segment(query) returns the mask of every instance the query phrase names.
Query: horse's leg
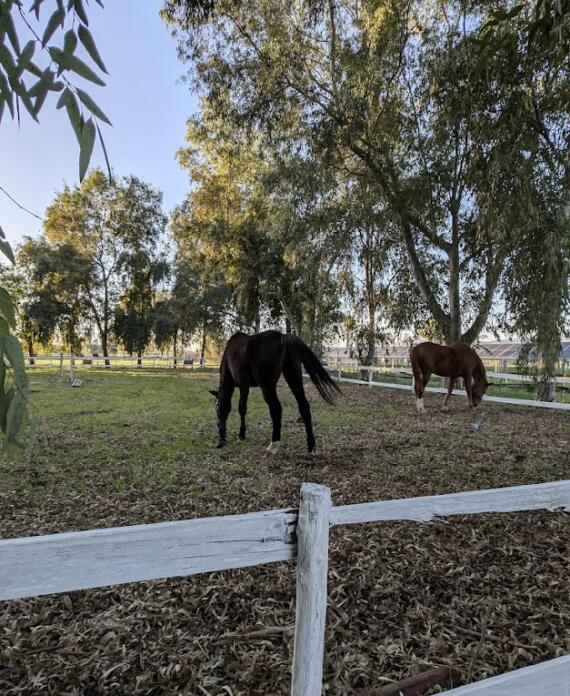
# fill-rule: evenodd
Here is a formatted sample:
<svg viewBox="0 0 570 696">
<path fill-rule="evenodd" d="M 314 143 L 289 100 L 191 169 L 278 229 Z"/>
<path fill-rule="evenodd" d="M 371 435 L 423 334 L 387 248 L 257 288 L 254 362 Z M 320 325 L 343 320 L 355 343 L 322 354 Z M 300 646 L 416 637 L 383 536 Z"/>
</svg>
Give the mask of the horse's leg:
<svg viewBox="0 0 570 696">
<path fill-rule="evenodd" d="M 291 363 L 285 363 L 283 371 L 283 375 L 295 398 L 298 405 L 300 415 L 305 427 L 306 432 L 308 449 L 311 454 L 316 454 L 315 445 L 316 444 L 313 430 L 311 413 L 309 404 L 304 391 L 302 372 L 302 368 Z"/>
<path fill-rule="evenodd" d="M 425 386 L 423 383 L 423 376 L 422 371 L 419 365 L 415 359 L 411 360 L 412 365 L 412 369 L 414 381 L 413 387 L 415 392 L 416 400 L 416 408 L 419 413 L 423 409 L 423 394 Z"/>
<path fill-rule="evenodd" d="M 272 437 L 271 442 L 267 449 L 267 451 L 274 453 L 278 450 L 280 444 L 281 436 L 282 407 L 277 396 L 276 388 L 275 384 L 274 386 L 262 387 L 263 396 L 268 405 L 272 421 Z"/>
<path fill-rule="evenodd" d="M 472 376 L 471 372 L 465 372 L 464 376 L 465 388 L 471 408 L 474 408 L 472 397 Z"/>
<path fill-rule="evenodd" d="M 231 401 L 234 390 L 234 383 L 228 384 L 226 383 L 219 391 L 218 414 L 218 419 L 219 441 L 217 447 L 220 448 L 224 446 L 226 439 L 226 426 L 228 417 L 231 411 Z"/>
<path fill-rule="evenodd" d="M 240 424 L 239 439 L 244 440 L 246 436 L 246 425 L 245 418 L 247 411 L 247 404 L 249 391 L 249 387 L 240 387 L 240 395 L 239 406 Z"/>
<path fill-rule="evenodd" d="M 425 373 L 420 373 L 420 378 L 415 380 L 416 398 L 416 408 L 419 413 L 425 413 L 424 399 L 424 395 L 425 389 L 429 381 L 431 375 L 430 371 Z"/>
<path fill-rule="evenodd" d="M 446 394 L 444 398 L 442 406 L 445 411 L 447 408 L 447 404 L 449 400 L 455 385 L 456 378 L 452 377 L 449 377 L 448 388 L 447 394 Z"/>
</svg>

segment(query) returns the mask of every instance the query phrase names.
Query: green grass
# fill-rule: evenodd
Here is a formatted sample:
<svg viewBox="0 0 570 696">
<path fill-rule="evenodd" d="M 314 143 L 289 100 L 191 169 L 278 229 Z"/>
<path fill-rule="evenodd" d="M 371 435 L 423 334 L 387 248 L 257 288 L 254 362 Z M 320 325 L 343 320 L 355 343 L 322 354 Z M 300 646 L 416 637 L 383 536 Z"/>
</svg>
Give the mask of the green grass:
<svg viewBox="0 0 570 696">
<path fill-rule="evenodd" d="M 282 452 L 276 460 L 265 453 L 271 430 L 269 415 L 259 390 L 252 390 L 249 401 L 247 442 L 238 441 L 237 394 L 228 425 L 228 447 L 216 451 L 217 433 L 213 399 L 207 390 L 217 385 L 216 371 L 132 370 L 91 369 L 78 372 L 84 381 L 80 388 L 72 388 L 67 378 L 62 381 L 56 372 L 46 370 L 31 372 L 32 405 L 40 426 L 29 469 L 23 462 L 0 460 L 0 492 L 17 491 L 37 496 L 95 493 L 104 496 L 126 491 L 187 491 L 205 500 L 209 494 L 202 489 L 212 486 L 217 489 L 211 499 L 220 501 L 225 491 L 220 482 L 245 477 L 252 489 L 262 488 L 274 494 L 280 484 L 292 494 L 301 481 L 331 466 L 345 488 L 350 483 L 350 470 L 358 464 L 362 474 L 373 477 L 381 461 L 389 466 L 382 471 L 391 478 L 392 458 L 404 480 L 411 476 L 413 486 L 419 471 L 429 472 L 435 457 L 442 466 L 432 480 L 431 489 L 448 488 L 446 468 L 454 466 L 458 448 L 465 456 L 479 458 L 481 450 L 469 452 L 475 442 L 494 459 L 496 446 L 512 455 L 512 449 L 499 427 L 485 426 L 482 438 L 465 438 L 474 415 L 467 410 L 462 390 L 452 402 L 452 414 L 440 414 L 441 395 L 428 395 L 429 418 L 418 419 L 409 392 L 371 389 L 361 386 L 341 385 L 344 395 L 336 409 L 321 402 L 312 387 L 308 388 L 321 456 L 314 465 L 306 453 L 305 436 L 291 392 L 283 384 L 278 391 L 284 407 Z M 509 421 L 519 443 L 541 422 L 545 441 L 551 440 L 550 423 L 569 425 L 566 415 L 482 404 L 485 410 L 496 408 L 495 424 Z M 292 478 L 274 478 L 282 471 L 292 473 Z M 536 446 L 538 459 L 544 458 L 544 448 Z M 254 498 L 248 501 L 248 509 L 257 509 Z M 477 475 L 473 485 L 485 482 Z M 406 379 L 387 375 L 386 380 Z M 494 485 L 495 476 L 487 484 Z"/>
</svg>

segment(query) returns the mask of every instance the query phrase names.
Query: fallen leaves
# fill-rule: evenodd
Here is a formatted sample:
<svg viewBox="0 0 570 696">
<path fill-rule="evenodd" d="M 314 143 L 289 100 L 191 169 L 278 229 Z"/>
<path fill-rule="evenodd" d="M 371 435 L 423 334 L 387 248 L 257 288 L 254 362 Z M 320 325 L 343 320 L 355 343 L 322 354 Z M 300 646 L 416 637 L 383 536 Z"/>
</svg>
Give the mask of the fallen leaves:
<svg viewBox="0 0 570 696">
<path fill-rule="evenodd" d="M 269 432 L 265 404 L 251 400 L 249 441 L 231 443 L 222 453 L 211 451 L 214 429 L 210 400 L 200 397 L 208 379 L 94 374 L 81 394 L 38 381 L 46 401 L 63 406 L 46 424 L 37 463 L 44 466 L 42 483 L 15 480 L 15 474 L 2 465 L 4 495 L 0 499 L 0 532 L 7 537 L 297 506 L 300 483 L 307 479 L 330 486 L 335 504 L 570 478 L 569 419 L 564 415 L 485 405 L 490 417 L 478 434 L 467 432 L 472 415 L 458 398 L 449 413 L 439 413 L 436 398 L 428 399 L 429 417 L 416 416 L 410 394 L 348 386 L 337 410 L 321 405 L 310 392 L 321 456 L 314 462 L 306 454 L 302 426 L 292 419 L 285 425 L 283 446 L 277 461 L 263 454 Z M 427 525 L 403 522 L 332 528 L 324 675 L 328 696 L 347 696 L 361 689 L 376 689 L 434 667 L 452 667 L 475 680 L 570 652 L 570 598 L 568 594 L 570 516 L 560 513 L 524 513 L 457 518 Z M 289 693 L 293 643 L 295 566 L 291 563 L 158 582 L 134 584 L 0 604 L 0 689 L 2 694 L 155 695 L 164 694 L 261 695 Z M 293 414 L 291 396 L 281 389 L 285 410 Z M 85 410 L 88 396 L 89 412 L 69 421 L 74 409 Z"/>
</svg>

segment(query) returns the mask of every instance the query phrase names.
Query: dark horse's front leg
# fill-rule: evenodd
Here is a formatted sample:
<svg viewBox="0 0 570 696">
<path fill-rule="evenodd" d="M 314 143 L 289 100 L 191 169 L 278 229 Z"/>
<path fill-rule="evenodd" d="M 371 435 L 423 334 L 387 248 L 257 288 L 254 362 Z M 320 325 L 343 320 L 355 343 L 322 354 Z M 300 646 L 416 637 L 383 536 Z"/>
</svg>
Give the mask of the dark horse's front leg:
<svg viewBox="0 0 570 696">
<path fill-rule="evenodd" d="M 247 404 L 249 391 L 249 387 L 240 387 L 239 413 L 240 417 L 240 424 L 239 439 L 244 440 L 246 436 L 246 423 L 245 419 L 247 412 Z"/>
<path fill-rule="evenodd" d="M 217 447 L 220 448 L 224 446 L 226 441 L 226 426 L 228 417 L 231 411 L 231 401 L 234 389 L 234 384 L 226 385 L 220 387 L 219 392 L 217 408 L 219 439 Z"/>
</svg>

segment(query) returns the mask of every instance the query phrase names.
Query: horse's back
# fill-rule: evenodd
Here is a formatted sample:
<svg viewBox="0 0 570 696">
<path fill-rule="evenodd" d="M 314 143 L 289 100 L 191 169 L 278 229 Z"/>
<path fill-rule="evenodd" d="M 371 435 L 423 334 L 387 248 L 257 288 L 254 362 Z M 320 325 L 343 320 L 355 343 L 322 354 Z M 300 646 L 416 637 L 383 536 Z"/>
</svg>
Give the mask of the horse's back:
<svg viewBox="0 0 570 696">
<path fill-rule="evenodd" d="M 283 334 L 274 330 L 269 330 L 250 335 L 238 332 L 231 337 L 226 345 L 222 362 L 225 362 L 233 380 L 237 386 L 248 387 L 260 386 L 260 376 L 269 373 L 268 378 L 272 379 L 275 373 L 275 381 L 277 381 L 281 372 L 283 360 Z"/>
<path fill-rule="evenodd" d="M 460 377 L 466 369 L 471 370 L 480 360 L 474 350 L 465 343 L 454 343 L 446 346 L 430 342 L 424 342 L 413 347 L 410 351 L 410 359 L 417 364 L 423 372 L 430 372 L 440 376 L 449 377 Z"/>
</svg>

